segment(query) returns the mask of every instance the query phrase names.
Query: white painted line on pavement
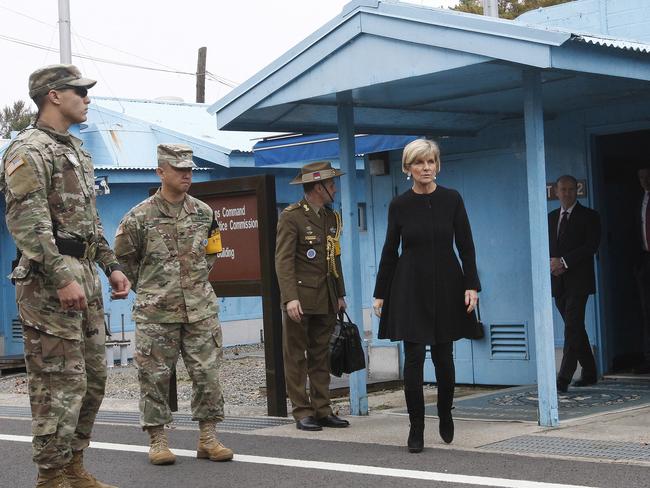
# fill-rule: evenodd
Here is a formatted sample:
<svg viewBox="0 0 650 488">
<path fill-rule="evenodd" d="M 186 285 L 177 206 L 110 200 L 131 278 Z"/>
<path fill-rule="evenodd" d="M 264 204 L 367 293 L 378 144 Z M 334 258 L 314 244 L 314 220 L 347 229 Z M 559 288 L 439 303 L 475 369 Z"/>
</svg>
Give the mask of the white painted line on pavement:
<svg viewBox="0 0 650 488">
<path fill-rule="evenodd" d="M 595 488 L 582 485 L 574 485 L 489 477 L 454 474 L 414 470 L 376 467 L 372 466 L 325 462 L 258 456 L 235 454 L 234 461 L 238 462 L 323 470 L 349 473 L 401 478 L 436 481 L 499 488 Z M 91 442 L 91 448 L 130 452 L 148 452 L 149 446 L 96 442 Z M 28 436 L 8 435 L 0 434 L 0 440 L 31 443 L 32 438 Z M 177 456 L 186 457 L 196 457 L 196 450 L 171 449 Z"/>
</svg>

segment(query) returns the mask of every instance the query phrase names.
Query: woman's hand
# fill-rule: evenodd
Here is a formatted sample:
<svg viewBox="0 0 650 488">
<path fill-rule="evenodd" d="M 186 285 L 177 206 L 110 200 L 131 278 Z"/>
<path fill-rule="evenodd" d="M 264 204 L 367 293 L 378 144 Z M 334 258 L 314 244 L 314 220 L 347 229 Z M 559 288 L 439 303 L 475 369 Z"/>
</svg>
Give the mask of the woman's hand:
<svg viewBox="0 0 650 488">
<path fill-rule="evenodd" d="M 471 290 L 471 289 L 465 291 L 465 304 L 468 308 L 467 309 L 467 313 L 471 313 L 476 307 L 478 302 L 478 294 L 476 290 Z"/>
<path fill-rule="evenodd" d="M 377 317 L 381 317 L 381 313 L 384 301 L 384 300 L 379 298 L 375 298 L 373 304 L 373 309 L 374 313 Z"/>
</svg>

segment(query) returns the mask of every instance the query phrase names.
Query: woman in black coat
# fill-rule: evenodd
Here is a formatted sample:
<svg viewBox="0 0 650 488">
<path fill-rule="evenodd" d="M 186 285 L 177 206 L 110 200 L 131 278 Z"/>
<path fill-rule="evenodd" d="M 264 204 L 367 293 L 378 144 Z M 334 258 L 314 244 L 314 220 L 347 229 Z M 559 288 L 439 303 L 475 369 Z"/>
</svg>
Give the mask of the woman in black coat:
<svg viewBox="0 0 650 488">
<path fill-rule="evenodd" d="M 374 313 L 380 317 L 379 338 L 404 341 L 404 388 L 410 423 L 408 446 L 410 452 L 420 452 L 423 448 L 424 413 L 423 372 L 426 345 L 430 345 L 438 386 L 438 410 L 440 435 L 447 444 L 453 441 L 454 427 L 451 413 L 455 383 L 455 372 L 453 360 L 453 341 L 463 338 L 471 338 L 476 326 L 475 308 L 477 304 L 480 287 L 475 259 L 475 251 L 469 221 L 461 196 L 457 191 L 437 185 L 435 181 L 440 169 L 440 153 L 436 142 L 420 139 L 408 144 L 403 150 L 402 169 L 408 179 L 413 178 L 413 188 L 394 198 L 389 207 L 387 234 L 381 257 L 374 294 Z M 454 251 L 454 241 L 462 264 L 462 269 Z M 401 242 L 401 254 L 397 253 Z"/>
</svg>

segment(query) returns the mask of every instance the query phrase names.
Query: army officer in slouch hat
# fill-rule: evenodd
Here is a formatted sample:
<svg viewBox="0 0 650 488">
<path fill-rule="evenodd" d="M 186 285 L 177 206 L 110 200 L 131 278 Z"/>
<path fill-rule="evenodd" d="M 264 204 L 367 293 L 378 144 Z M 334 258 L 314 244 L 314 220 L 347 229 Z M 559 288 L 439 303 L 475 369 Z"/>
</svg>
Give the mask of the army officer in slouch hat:
<svg viewBox="0 0 650 488">
<path fill-rule="evenodd" d="M 304 166 L 290 184 L 303 184 L 304 199 L 287 207 L 280 215 L 277 228 L 276 269 L 281 295 L 283 314 L 283 352 L 287 390 L 293 408 L 292 412 L 299 430 L 317 431 L 325 427 L 347 427 L 350 423 L 333 414 L 330 403 L 329 339 L 335 324 L 337 312 L 345 308 L 345 290 L 341 266 L 339 241 L 342 225 L 340 215 L 330 208 L 337 190 L 334 178 L 344 174 L 333 168 L 329 162 L 314 162 Z M 309 377 L 310 390 L 308 395 L 306 388 L 307 377 Z"/>
</svg>

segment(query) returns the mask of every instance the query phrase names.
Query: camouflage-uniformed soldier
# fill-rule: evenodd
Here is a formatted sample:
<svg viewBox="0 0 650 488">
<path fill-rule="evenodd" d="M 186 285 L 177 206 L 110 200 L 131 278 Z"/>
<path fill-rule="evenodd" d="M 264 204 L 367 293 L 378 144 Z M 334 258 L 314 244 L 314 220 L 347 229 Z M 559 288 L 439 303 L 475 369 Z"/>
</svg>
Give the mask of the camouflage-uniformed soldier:
<svg viewBox="0 0 650 488">
<path fill-rule="evenodd" d="M 86 92 L 97 82 L 83 77 L 73 65 L 53 65 L 35 71 L 29 78 L 29 94 L 39 109 L 35 125 L 21 132 L 9 146 L 0 165 L 0 189 L 5 193 L 7 225 L 22 256 L 11 276 L 15 283 L 18 308 L 23 327 L 24 347 L 32 414 L 33 459 L 40 469 L 36 487 L 110 487 L 94 479 L 83 467 L 83 449 L 88 447 L 93 424 L 104 394 L 106 371 L 104 355 L 105 329 L 101 287 L 95 263 L 99 265 L 109 278 L 114 298 L 126 298 L 130 286 L 104 236 L 96 207 L 93 166 L 90 155 L 82 147 L 82 142 L 67 131 L 71 125 L 85 121 L 89 99 Z"/>
<path fill-rule="evenodd" d="M 224 419 L 224 402 L 218 374 L 222 359 L 222 333 L 218 318 L 217 298 L 209 281 L 208 274 L 217 257 L 215 251 L 207 247 L 209 236 L 218 237 L 218 229 L 213 210 L 205 203 L 187 194 L 191 184 L 193 163 L 191 147 L 180 144 L 160 144 L 157 149 L 158 157 L 157 173 L 161 180 L 161 188 L 151 197 L 136 206 L 125 215 L 118 228 L 115 240 L 116 253 L 137 295 L 133 310 L 133 317 L 136 323 L 136 360 L 141 391 L 140 400 L 141 425 L 150 435 L 149 461 L 155 465 L 175 463 L 175 456 L 169 449 L 164 425 L 172 422 L 172 415 L 168 404 L 170 376 L 176 364 L 180 351 L 193 383 L 192 418 L 199 421 L 200 431 L 197 457 L 220 461 L 232 460 L 233 452 L 217 440 L 215 431 L 216 423 Z"/>
<path fill-rule="evenodd" d="M 330 403 L 329 339 L 335 324 L 337 312 L 345 308 L 345 290 L 340 259 L 340 235 L 343 226 L 339 214 L 330 208 L 336 192 L 335 179 L 343 173 L 331 167 L 330 162 L 316 162 L 305 165 L 290 184 L 302 184 L 305 194 L 304 198 L 283 210 L 278 221 L 275 263 L 281 295 L 283 314 L 283 352 L 287 392 L 293 407 L 292 411 L 298 429 L 314 431 L 327 427 L 347 427 L 349 422 L 333 414 Z M 309 395 L 306 390 L 306 378 L 309 377 Z"/>
</svg>

